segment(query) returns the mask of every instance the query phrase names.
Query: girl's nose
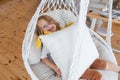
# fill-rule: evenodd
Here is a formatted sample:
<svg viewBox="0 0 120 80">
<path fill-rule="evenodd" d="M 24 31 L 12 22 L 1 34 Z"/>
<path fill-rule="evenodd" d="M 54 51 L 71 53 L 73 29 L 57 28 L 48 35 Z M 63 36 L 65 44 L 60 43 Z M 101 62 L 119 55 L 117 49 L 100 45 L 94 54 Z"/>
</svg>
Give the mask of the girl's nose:
<svg viewBox="0 0 120 80">
<path fill-rule="evenodd" d="M 46 29 L 48 32 L 51 28 L 51 25 L 47 25 Z"/>
<path fill-rule="evenodd" d="M 52 25 L 50 24 L 48 24 L 48 29 L 52 27 Z"/>
</svg>

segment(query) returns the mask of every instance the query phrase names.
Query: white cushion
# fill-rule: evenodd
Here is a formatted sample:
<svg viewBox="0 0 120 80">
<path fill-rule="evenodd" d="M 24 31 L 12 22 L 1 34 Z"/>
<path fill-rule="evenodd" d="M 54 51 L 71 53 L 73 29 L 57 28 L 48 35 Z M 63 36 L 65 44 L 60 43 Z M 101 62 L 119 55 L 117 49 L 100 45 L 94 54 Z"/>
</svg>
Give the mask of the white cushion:
<svg viewBox="0 0 120 80">
<path fill-rule="evenodd" d="M 96 48 L 89 33 L 88 28 L 83 23 L 80 28 L 81 28 L 80 31 L 78 26 L 80 24 L 77 22 L 75 23 L 71 26 L 67 28 L 66 28 L 63 30 L 52 33 L 52 34 L 40 36 L 40 37 L 42 40 L 43 44 L 47 47 L 50 52 L 53 59 L 56 64 L 60 69 L 62 72 L 62 80 L 70 80 L 67 78 L 71 78 L 75 77 L 73 78 L 76 80 L 75 78 L 77 78 L 78 79 L 84 72 L 92 63 L 97 57 L 98 59 L 98 53 Z"/>
<path fill-rule="evenodd" d="M 60 12 L 61 17 L 60 15 L 61 19 L 62 19 L 66 22 L 64 23 L 69 23 L 67 22 L 71 21 L 75 22 L 77 19 L 77 18 L 71 11 L 65 10 L 63 9 L 61 14 Z"/>
</svg>

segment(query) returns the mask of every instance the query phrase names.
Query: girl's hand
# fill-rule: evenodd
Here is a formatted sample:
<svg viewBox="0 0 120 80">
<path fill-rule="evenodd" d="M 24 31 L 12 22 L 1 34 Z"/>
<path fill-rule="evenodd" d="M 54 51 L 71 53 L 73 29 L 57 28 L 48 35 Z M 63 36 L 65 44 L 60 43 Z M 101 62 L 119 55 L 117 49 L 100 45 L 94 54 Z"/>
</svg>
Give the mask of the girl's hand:
<svg viewBox="0 0 120 80">
<path fill-rule="evenodd" d="M 57 75 L 57 76 L 61 77 L 61 72 L 59 68 L 56 68 L 55 71 Z"/>
<path fill-rule="evenodd" d="M 56 72 L 57 76 L 61 77 L 61 73 L 60 69 L 47 58 L 42 59 L 43 62 L 51 68 Z"/>
</svg>

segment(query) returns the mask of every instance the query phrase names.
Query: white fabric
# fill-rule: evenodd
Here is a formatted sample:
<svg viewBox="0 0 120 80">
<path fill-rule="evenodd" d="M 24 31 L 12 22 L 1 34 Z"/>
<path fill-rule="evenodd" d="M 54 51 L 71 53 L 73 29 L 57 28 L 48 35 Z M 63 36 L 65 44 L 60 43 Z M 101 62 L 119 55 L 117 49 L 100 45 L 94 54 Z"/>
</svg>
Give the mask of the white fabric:
<svg viewBox="0 0 120 80">
<path fill-rule="evenodd" d="M 44 45 L 41 52 L 41 54 L 40 58 L 46 58 L 47 56 L 48 53 L 49 55 L 49 51 L 48 50 Z"/>
<path fill-rule="evenodd" d="M 94 2 L 98 3 L 102 0 L 90 0 L 90 2 Z"/>
<path fill-rule="evenodd" d="M 71 11 L 65 10 L 63 8 L 62 13 L 59 14 L 62 16 L 60 16 L 65 22 L 66 23 L 70 22 L 71 21 L 75 22 L 77 20 L 77 16 L 74 15 Z"/>
<path fill-rule="evenodd" d="M 61 77 L 57 77 L 59 76 L 55 75 L 56 73 L 48 66 L 42 62 L 39 62 L 39 63 L 31 65 L 31 67 L 35 74 L 38 78 L 38 80 L 61 80 Z M 35 80 L 34 78 L 33 80 Z"/>
<path fill-rule="evenodd" d="M 114 55 L 110 50 L 111 49 L 109 49 L 98 40 L 94 38 L 93 39 L 93 40 L 97 48 L 99 53 L 99 57 L 104 60 L 109 61 L 115 64 L 116 64 L 115 56 Z M 106 70 L 99 70 L 99 71 L 102 75 L 102 80 L 118 80 L 118 73 L 112 71 Z"/>
<path fill-rule="evenodd" d="M 40 80 L 47 80 L 45 79 L 54 80 L 60 80 L 60 78 L 56 76 L 55 75 L 54 71 L 49 68 L 51 67 L 49 67 L 43 63 L 41 62 L 38 63 L 33 65 L 31 65 L 31 67 L 33 71 L 37 76 L 39 79 Z M 116 61 L 114 56 L 112 52 L 111 54 L 111 52 L 106 46 L 101 43 L 103 42 L 100 42 L 97 38 L 93 37 L 93 40 L 98 50 L 100 57 L 100 58 L 105 60 L 110 61 L 116 64 Z M 99 70 L 103 77 L 103 79 L 101 80 L 110 80 L 108 79 L 114 80 L 118 80 L 118 74 L 114 72 L 106 70 Z"/>
<path fill-rule="evenodd" d="M 90 0 L 90 3 L 102 4 L 100 3 L 105 4 L 106 4 L 107 0 Z"/>
<path fill-rule="evenodd" d="M 34 64 L 39 62 L 40 60 L 40 58 L 41 54 L 40 56 L 41 48 L 36 48 L 36 41 L 37 35 L 34 35 L 31 46 L 30 51 L 30 53 L 28 59 L 30 64 Z"/>
<path fill-rule="evenodd" d="M 54 61 L 60 69 L 62 72 L 62 80 L 77 80 L 84 72 L 92 63 L 95 59 L 99 56 L 96 48 L 92 40 L 87 28 L 84 28 L 81 26 L 80 34 L 78 34 L 79 32 L 78 30 L 79 26 L 78 28 L 78 23 L 76 23 L 71 26 L 63 30 L 59 31 L 53 33 L 48 35 L 44 35 L 40 36 L 41 39 L 44 45 L 47 46 L 48 50 L 49 50 Z M 79 41 L 79 42 L 76 43 L 78 37 Z M 73 57 L 73 56 L 77 58 L 75 60 Z M 86 27 L 85 25 L 84 27 Z M 77 50 L 74 50 L 75 49 Z"/>
</svg>

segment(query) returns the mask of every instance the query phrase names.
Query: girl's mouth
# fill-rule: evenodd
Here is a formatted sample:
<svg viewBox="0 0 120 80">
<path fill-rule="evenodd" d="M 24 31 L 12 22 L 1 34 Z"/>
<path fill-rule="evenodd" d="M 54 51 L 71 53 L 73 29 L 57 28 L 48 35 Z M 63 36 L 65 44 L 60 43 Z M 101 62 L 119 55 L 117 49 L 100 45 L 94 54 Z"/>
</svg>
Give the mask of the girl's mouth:
<svg viewBox="0 0 120 80">
<path fill-rule="evenodd" d="M 48 31 L 53 31 L 54 27 L 53 25 Z"/>
</svg>

